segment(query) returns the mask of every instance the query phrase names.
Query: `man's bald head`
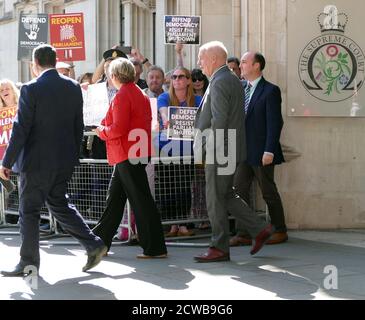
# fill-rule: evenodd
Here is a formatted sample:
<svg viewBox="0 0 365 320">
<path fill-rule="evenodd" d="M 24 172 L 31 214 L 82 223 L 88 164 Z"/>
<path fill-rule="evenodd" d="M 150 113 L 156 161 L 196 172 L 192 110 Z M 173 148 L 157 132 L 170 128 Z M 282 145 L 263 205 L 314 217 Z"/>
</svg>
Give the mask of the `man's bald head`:
<svg viewBox="0 0 365 320">
<path fill-rule="evenodd" d="M 253 51 L 249 51 L 245 53 L 244 53 L 241 59 L 240 63 L 241 75 L 247 80 L 252 81 L 256 79 L 261 76 L 266 64 L 265 58 L 264 57 L 261 53 Z"/>
<path fill-rule="evenodd" d="M 204 74 L 209 77 L 213 74 L 215 70 L 226 64 L 228 53 L 226 48 L 222 42 L 217 41 L 213 41 L 207 43 L 200 47 L 199 51 L 198 62 Z"/>
<path fill-rule="evenodd" d="M 207 43 L 202 46 L 201 45 L 200 51 L 203 51 L 210 56 L 214 56 L 215 58 L 221 60 L 219 61 L 224 61 L 224 63 L 226 62 L 228 53 L 226 48 L 222 42 L 218 41 L 213 41 Z"/>
</svg>

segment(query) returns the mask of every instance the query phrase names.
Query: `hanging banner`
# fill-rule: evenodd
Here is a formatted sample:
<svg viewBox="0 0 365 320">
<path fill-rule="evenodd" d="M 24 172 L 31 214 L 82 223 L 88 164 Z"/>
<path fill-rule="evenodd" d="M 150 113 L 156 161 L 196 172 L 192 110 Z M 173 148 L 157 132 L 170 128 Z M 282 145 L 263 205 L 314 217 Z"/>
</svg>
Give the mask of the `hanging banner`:
<svg viewBox="0 0 365 320">
<path fill-rule="evenodd" d="M 198 45 L 200 44 L 201 24 L 201 16 L 179 16 L 165 15 L 164 18 L 165 44 L 173 44 L 177 43 Z"/>
<path fill-rule="evenodd" d="M 7 146 L 9 142 L 13 126 L 13 123 L 15 119 L 17 111 L 17 107 L 9 107 L 1 110 L 0 115 L 0 160 L 2 160 Z"/>
<path fill-rule="evenodd" d="M 26 60 L 30 61 L 33 49 L 39 45 L 47 43 L 48 39 L 48 14 L 32 14 L 30 15 L 20 14 L 18 32 L 18 60 Z"/>
<path fill-rule="evenodd" d="M 54 14 L 50 15 L 50 39 L 51 45 L 55 48 L 57 52 L 57 56 L 59 61 L 81 61 L 85 60 L 85 53 L 84 30 L 84 22 L 83 13 L 71 13 L 69 14 Z"/>
</svg>

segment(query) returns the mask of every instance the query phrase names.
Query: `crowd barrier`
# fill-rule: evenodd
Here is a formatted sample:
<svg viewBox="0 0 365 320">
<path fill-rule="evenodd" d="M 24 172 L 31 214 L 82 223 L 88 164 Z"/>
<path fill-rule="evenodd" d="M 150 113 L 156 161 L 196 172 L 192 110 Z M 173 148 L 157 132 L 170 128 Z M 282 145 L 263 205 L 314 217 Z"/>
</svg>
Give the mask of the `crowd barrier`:
<svg viewBox="0 0 365 320">
<path fill-rule="evenodd" d="M 12 228 L 20 226 L 17 223 L 19 215 L 18 208 L 19 210 L 19 203 L 18 182 L 17 175 L 12 172 L 10 178 L 16 187 L 12 193 L 8 194 L 5 188 L 1 188 L 0 199 L 0 229 L 4 229 L 10 227 Z M 47 208 L 43 207 L 41 211 L 41 220 L 48 221 L 49 229 L 45 232 L 49 234 L 54 233 L 55 227 L 55 221 L 52 216 L 48 214 Z M 19 231 L 1 231 L 0 234 L 4 234 L 13 235 L 19 234 Z"/>
<path fill-rule="evenodd" d="M 75 205 L 87 224 L 91 226 L 95 225 L 101 216 L 104 209 L 105 201 L 109 182 L 113 168 L 108 165 L 106 160 L 84 159 L 80 159 L 80 165 L 76 166 L 71 180 L 68 187 L 67 194 L 70 203 Z M 19 214 L 19 193 L 17 188 L 11 194 L 7 194 L 6 190 L 2 188 L 1 196 L 0 219 L 0 224 L 2 228 L 9 227 L 14 227 Z M 43 239 L 63 236 L 64 234 L 55 220 L 49 212 L 45 205 L 41 210 L 41 217 L 43 225 L 49 223 L 48 230 L 43 230 L 42 235 Z M 12 173 L 10 177 L 17 187 L 17 175 Z M 14 222 L 12 224 L 6 221 Z M 17 232 L 11 232 L 16 234 Z"/>
<path fill-rule="evenodd" d="M 162 224 L 190 223 L 208 220 L 205 207 L 204 186 L 205 185 L 203 168 L 192 165 L 190 156 L 180 158 L 152 158 L 146 169 L 151 190 L 161 214 Z M 74 204 L 89 226 L 95 225 L 100 218 L 104 209 L 108 186 L 113 168 L 107 164 L 107 160 L 81 159 L 79 165 L 75 167 L 75 171 L 69 184 L 67 194 L 70 203 Z M 5 221 L 17 219 L 19 207 L 19 198 L 18 187 L 11 194 L 7 194 L 6 190 L 2 189 L 1 195 L 0 222 L 2 227 L 16 226 Z M 59 228 L 45 205 L 41 210 L 41 218 L 50 224 L 49 234 L 61 235 Z M 132 210 L 127 202 L 124 212 L 127 216 L 122 226 L 129 229 L 128 236 L 133 236 L 131 221 Z M 17 186 L 17 174 L 11 173 L 11 179 Z"/>
<path fill-rule="evenodd" d="M 146 169 L 151 190 L 157 206 L 161 214 L 162 224 L 166 225 L 186 223 L 192 224 L 208 220 L 205 199 L 205 178 L 203 166 L 191 164 L 191 157 L 171 157 L 167 158 L 152 158 Z M 70 203 L 74 204 L 89 226 L 95 225 L 100 218 L 104 209 L 108 186 L 113 168 L 107 164 L 107 160 L 81 159 L 79 165 L 75 167 L 75 171 L 69 184 L 67 194 Z M 0 214 L 0 224 L 2 228 L 15 225 L 5 222 L 9 218 L 18 216 L 19 202 L 18 188 L 9 195 L 2 187 Z M 43 234 L 43 239 L 64 235 L 48 210 L 46 206 L 41 209 L 41 218 L 49 222 L 48 236 Z M 124 240 L 129 243 L 134 235 L 131 216 L 133 212 L 128 202 L 123 212 L 125 216 L 120 227 L 128 228 L 128 239 Z M 252 205 L 255 209 L 256 187 L 251 191 Z M 17 186 L 17 176 L 13 173 L 10 178 Z M 207 233 L 195 237 L 207 236 Z"/>
</svg>

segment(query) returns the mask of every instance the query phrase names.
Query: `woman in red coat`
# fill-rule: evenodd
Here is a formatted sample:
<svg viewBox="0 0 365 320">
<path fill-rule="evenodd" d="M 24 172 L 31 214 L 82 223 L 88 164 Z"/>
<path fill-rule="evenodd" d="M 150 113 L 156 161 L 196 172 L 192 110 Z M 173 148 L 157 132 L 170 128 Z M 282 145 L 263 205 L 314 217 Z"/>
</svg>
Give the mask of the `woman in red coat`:
<svg viewBox="0 0 365 320">
<path fill-rule="evenodd" d="M 135 76 L 135 70 L 133 65 L 128 59 L 118 58 L 110 64 L 109 71 L 113 84 L 118 90 L 101 125 L 94 131 L 101 139 L 106 141 L 108 164 L 115 166 L 109 186 L 105 210 L 99 222 L 93 230 L 104 242 L 109 248 L 120 224 L 127 198 L 134 211 L 140 244 L 144 252 L 136 257 L 141 258 L 165 258 L 167 254 L 161 222 L 161 218 L 154 201 L 149 188 L 145 167 L 152 153 L 151 138 L 151 123 L 152 117 L 149 99 L 134 82 Z"/>
</svg>

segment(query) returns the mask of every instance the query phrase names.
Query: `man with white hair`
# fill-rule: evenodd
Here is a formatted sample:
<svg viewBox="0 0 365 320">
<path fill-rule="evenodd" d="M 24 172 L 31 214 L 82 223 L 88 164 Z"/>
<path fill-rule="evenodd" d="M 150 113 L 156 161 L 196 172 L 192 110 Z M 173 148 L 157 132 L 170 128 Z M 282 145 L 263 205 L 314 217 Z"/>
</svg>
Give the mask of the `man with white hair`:
<svg viewBox="0 0 365 320">
<path fill-rule="evenodd" d="M 204 44 L 199 51 L 198 62 L 204 74 L 210 78 L 210 83 L 197 114 L 195 125 L 196 133 L 194 144 L 194 152 L 197 158 L 201 157 L 205 164 L 207 208 L 212 230 L 212 236 L 210 246 L 207 252 L 193 258 L 198 262 L 205 262 L 226 261 L 230 259 L 229 252 L 229 229 L 228 212 L 243 223 L 255 242 L 251 250 L 251 254 L 257 253 L 272 234 L 273 230 L 272 226 L 263 222 L 233 190 L 233 178 L 237 163 L 244 162 L 246 155 L 244 116 L 244 98 L 241 81 L 229 69 L 226 63 L 227 57 L 227 51 L 223 43 L 216 41 Z"/>
</svg>

